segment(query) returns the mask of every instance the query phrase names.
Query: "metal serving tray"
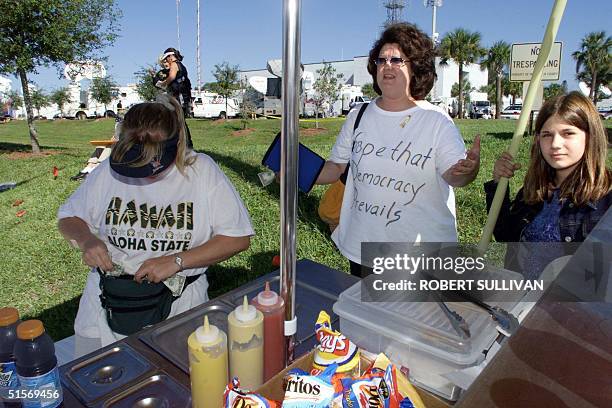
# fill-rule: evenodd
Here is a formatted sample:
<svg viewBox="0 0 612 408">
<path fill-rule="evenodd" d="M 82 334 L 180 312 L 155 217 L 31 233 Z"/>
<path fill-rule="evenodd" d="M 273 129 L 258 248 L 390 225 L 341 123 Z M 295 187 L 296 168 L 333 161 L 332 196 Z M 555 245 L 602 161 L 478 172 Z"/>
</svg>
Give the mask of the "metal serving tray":
<svg viewBox="0 0 612 408">
<path fill-rule="evenodd" d="M 247 295 L 250 301 L 260 291 L 264 288 L 265 282 L 269 281 L 272 289 L 278 291 L 279 285 L 279 272 L 272 272 L 194 309 L 157 325 L 141 334 L 139 339 L 172 363 L 188 374 L 189 368 L 187 345 L 187 338 L 198 326 L 202 325 L 204 315 L 208 314 L 210 322 L 227 333 L 227 316 L 237 305 L 242 304 L 243 296 Z M 316 340 L 314 332 L 315 323 L 320 311 L 325 310 L 330 314 L 334 328 L 338 327 L 339 317 L 332 312 L 332 306 L 338 298 L 338 294 L 352 285 L 359 280 L 352 276 L 329 268 L 320 264 L 307 260 L 300 260 L 297 264 L 296 295 L 296 314 L 299 318 L 296 339 L 295 355 L 299 356 L 309 351 L 315 346 Z"/>
<path fill-rule="evenodd" d="M 104 402 L 100 407 L 108 408 L 191 408 L 191 402 L 190 391 L 174 380 L 164 372 L 157 372 Z"/>
<path fill-rule="evenodd" d="M 203 325 L 205 315 L 207 315 L 210 323 L 227 333 L 227 317 L 234 308 L 230 305 L 216 299 L 198 307 L 173 319 L 157 325 L 139 336 L 139 339 L 168 360 L 188 374 L 189 369 L 187 339 L 199 326 Z"/>
<path fill-rule="evenodd" d="M 332 326 L 338 330 L 339 317 L 333 313 L 332 308 L 338 297 L 338 295 L 313 286 L 303 282 L 298 279 L 296 282 L 296 314 L 298 317 L 295 350 L 295 355 L 298 356 L 306 353 L 312 349 L 316 344 L 316 339 L 314 330 L 316 320 L 321 310 L 324 310 L 330 314 L 332 321 Z M 233 308 L 242 304 L 245 294 L 250 300 L 264 289 L 266 280 L 260 281 L 258 280 L 247 286 L 242 287 L 229 293 L 222 299 L 231 304 Z M 278 276 L 269 278 L 271 288 L 278 292 L 278 288 L 280 280 Z"/>
<path fill-rule="evenodd" d="M 103 396 L 114 392 L 123 386 L 153 371 L 153 366 L 141 355 L 125 343 L 120 343 L 109 347 L 93 356 L 88 355 L 60 368 L 60 373 L 63 384 L 67 387 L 86 405 L 90 405 Z"/>
</svg>

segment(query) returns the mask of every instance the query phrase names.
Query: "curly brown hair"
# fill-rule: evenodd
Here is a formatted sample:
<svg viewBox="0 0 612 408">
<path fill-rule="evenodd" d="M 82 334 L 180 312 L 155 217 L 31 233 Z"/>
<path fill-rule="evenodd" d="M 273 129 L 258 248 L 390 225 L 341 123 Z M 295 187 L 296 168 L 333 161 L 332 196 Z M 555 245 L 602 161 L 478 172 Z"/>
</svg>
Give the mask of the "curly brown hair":
<svg viewBox="0 0 612 408">
<path fill-rule="evenodd" d="M 410 93 L 413 98 L 417 100 L 425 99 L 425 98 L 432 88 L 437 76 L 435 70 L 435 58 L 436 54 L 433 43 L 429 36 L 412 24 L 404 23 L 398 23 L 390 26 L 383 32 L 381 36 L 375 43 L 369 54 L 368 64 L 367 68 L 372 77 L 374 90 L 380 95 L 382 92 L 377 83 L 377 67 L 374 61 L 379 55 L 380 51 L 385 44 L 395 43 L 399 45 L 402 51 L 407 57 L 413 76 L 410 81 Z"/>
</svg>

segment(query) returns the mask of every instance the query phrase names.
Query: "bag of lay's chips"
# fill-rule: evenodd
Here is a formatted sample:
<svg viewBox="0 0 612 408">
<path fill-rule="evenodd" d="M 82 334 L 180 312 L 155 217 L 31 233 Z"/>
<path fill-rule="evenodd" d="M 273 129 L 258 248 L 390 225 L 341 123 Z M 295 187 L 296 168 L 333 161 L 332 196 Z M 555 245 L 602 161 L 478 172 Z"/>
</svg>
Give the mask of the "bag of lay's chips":
<svg viewBox="0 0 612 408">
<path fill-rule="evenodd" d="M 311 374 L 315 375 L 321 373 L 332 364 L 338 364 L 337 372 L 352 375 L 358 375 L 360 359 L 359 351 L 356 345 L 339 332 L 332 330 L 330 317 L 325 311 L 321 311 L 315 325 L 316 336 L 319 343 L 315 349 L 313 367 Z"/>
<path fill-rule="evenodd" d="M 340 389 L 332 382 L 332 378 L 338 367 L 335 363 L 328 366 L 319 376 L 309 375 L 304 371 L 299 369 L 290 370 L 285 377 L 285 394 L 282 406 L 284 408 L 325 408 L 330 407 L 337 408 L 341 408 L 342 404 L 340 400 Z"/>
<path fill-rule="evenodd" d="M 281 404 L 275 401 L 269 400 L 257 394 L 249 393 L 248 391 L 239 389 L 240 383 L 238 378 L 234 377 L 230 383 L 226 387 L 224 394 L 224 408 L 280 408 Z"/>
</svg>

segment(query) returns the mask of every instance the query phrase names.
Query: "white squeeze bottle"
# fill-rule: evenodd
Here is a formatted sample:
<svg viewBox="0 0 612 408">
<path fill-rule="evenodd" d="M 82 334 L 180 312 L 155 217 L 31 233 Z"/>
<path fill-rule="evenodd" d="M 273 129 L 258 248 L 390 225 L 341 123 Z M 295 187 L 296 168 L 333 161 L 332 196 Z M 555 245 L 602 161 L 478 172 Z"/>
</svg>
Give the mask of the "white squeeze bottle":
<svg viewBox="0 0 612 408">
<path fill-rule="evenodd" d="M 228 319 L 230 378 L 239 377 L 241 388 L 253 390 L 263 384 L 263 365 L 264 321 L 263 314 L 252 305 L 249 305 L 247 296 L 244 296 L 243 304 L 239 306 L 229 314 Z"/>
<path fill-rule="evenodd" d="M 209 324 L 208 316 L 204 317 L 204 325 L 197 328 L 188 338 L 189 363 L 192 397 L 192 407 L 197 408 L 205 408 L 212 407 L 217 408 L 223 406 L 223 394 L 228 381 L 228 359 L 227 338 L 226 334 L 215 326 Z"/>
</svg>

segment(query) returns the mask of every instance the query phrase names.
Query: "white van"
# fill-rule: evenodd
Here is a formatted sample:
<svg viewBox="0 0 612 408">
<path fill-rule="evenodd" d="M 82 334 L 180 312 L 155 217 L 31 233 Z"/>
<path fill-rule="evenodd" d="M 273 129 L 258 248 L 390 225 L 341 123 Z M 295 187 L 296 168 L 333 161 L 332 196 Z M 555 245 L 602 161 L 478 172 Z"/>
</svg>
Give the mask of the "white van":
<svg viewBox="0 0 612 408">
<path fill-rule="evenodd" d="M 355 105 L 362 103 L 368 102 L 371 100 L 364 95 L 361 89 L 361 86 L 349 85 L 344 85 L 340 91 L 340 97 L 341 101 L 340 105 L 339 110 L 343 115 L 347 115 L 349 111 L 353 109 Z"/>
<path fill-rule="evenodd" d="M 230 97 L 227 101 L 227 109 L 226 106 L 226 98 L 220 95 L 213 93 L 198 93 L 192 99 L 192 116 L 196 118 L 220 118 L 220 119 L 232 117 L 236 117 L 239 113 L 239 105 L 236 99 Z"/>
</svg>

